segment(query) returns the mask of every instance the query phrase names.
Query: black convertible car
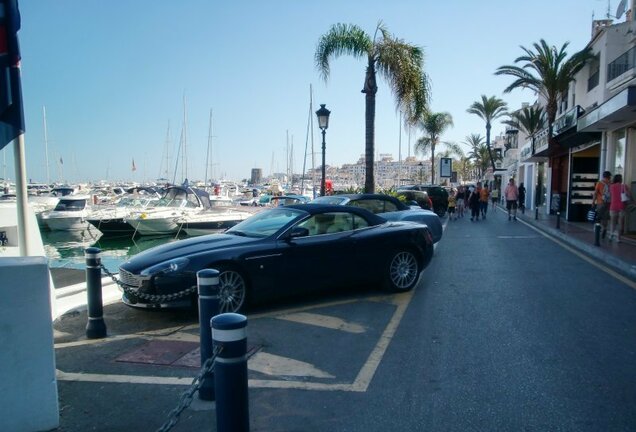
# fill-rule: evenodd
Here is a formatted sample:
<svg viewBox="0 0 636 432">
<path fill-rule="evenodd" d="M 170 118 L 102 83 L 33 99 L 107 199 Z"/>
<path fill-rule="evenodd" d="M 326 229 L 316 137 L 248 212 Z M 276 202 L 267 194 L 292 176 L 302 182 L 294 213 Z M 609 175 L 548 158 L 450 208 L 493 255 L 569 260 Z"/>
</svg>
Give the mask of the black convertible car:
<svg viewBox="0 0 636 432">
<path fill-rule="evenodd" d="M 423 269 L 428 265 L 433 255 L 433 243 L 430 231 L 425 225 L 408 222 L 390 222 L 363 209 L 349 206 L 314 205 L 292 205 L 262 211 L 243 221 L 222 234 L 215 234 L 177 241 L 144 251 L 121 265 L 119 271 L 120 281 L 130 288 L 124 290 L 123 301 L 128 305 L 150 308 L 191 305 L 196 294 L 173 300 L 170 295 L 196 287 L 196 272 L 207 267 L 220 271 L 220 294 L 221 312 L 237 312 L 252 301 L 267 300 L 300 293 L 381 282 L 387 288 L 394 291 L 407 291 L 415 286 Z"/>
</svg>

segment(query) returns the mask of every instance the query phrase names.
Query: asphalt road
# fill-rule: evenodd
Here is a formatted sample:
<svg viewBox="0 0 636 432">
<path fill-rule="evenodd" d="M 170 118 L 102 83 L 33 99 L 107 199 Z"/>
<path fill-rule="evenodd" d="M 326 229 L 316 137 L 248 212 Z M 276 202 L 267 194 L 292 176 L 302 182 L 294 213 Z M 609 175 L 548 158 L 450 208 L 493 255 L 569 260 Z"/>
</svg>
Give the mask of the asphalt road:
<svg viewBox="0 0 636 432">
<path fill-rule="evenodd" d="M 266 306 L 248 313 L 250 423 L 252 432 L 503 431 L 636 431 L 636 284 L 615 276 L 520 222 L 509 222 L 501 211 L 480 222 L 450 221 L 432 262 L 414 291 L 393 296 L 371 290 L 296 300 L 276 306 Z M 114 302 L 104 308 L 110 338 L 94 343 L 83 338 L 87 317 L 81 310 L 66 314 L 56 321 L 56 356 L 62 432 L 86 431 L 155 430 L 163 423 L 198 370 L 198 326 L 196 312 L 139 311 Z M 195 401 L 172 431 L 215 431 L 215 404 Z"/>
<path fill-rule="evenodd" d="M 366 391 L 331 391 L 250 389 L 252 430 L 257 431 L 572 431 L 636 431 L 636 290 L 519 222 L 509 222 L 500 211 L 484 221 L 472 222 L 468 219 L 450 222 L 431 266 L 426 270 Z M 336 350 L 327 350 L 324 355 L 342 357 L 339 345 Z"/>
</svg>

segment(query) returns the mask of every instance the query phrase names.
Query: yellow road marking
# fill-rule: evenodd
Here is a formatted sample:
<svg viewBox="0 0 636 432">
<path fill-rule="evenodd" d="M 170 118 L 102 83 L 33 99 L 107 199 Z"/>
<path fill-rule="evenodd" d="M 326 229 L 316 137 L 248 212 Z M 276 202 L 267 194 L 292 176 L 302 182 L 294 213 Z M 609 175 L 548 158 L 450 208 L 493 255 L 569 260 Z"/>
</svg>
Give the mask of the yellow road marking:
<svg viewBox="0 0 636 432">
<path fill-rule="evenodd" d="M 347 322 L 339 318 L 326 315 L 309 313 L 307 312 L 298 312 L 300 313 L 287 314 L 276 316 L 277 319 L 285 320 L 308 325 L 312 325 L 337 330 L 352 333 L 364 333 L 366 328 L 358 324 Z"/>
</svg>

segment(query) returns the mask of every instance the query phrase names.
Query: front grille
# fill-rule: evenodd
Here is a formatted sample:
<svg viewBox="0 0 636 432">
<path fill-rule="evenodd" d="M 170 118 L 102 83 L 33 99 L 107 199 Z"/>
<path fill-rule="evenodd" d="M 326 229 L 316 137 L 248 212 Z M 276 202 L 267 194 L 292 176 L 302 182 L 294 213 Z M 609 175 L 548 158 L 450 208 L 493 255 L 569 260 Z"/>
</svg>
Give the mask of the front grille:
<svg viewBox="0 0 636 432">
<path fill-rule="evenodd" d="M 120 268 L 119 271 L 119 278 L 120 282 L 128 286 L 135 288 L 140 288 L 142 284 L 142 277 L 134 274 L 125 270 Z"/>
</svg>

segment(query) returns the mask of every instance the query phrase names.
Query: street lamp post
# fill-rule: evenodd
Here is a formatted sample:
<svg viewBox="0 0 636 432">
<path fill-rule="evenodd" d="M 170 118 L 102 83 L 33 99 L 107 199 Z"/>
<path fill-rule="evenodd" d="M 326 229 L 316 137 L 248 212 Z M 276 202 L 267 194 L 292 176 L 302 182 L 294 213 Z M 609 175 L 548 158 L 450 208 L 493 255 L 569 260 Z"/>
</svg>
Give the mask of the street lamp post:
<svg viewBox="0 0 636 432">
<path fill-rule="evenodd" d="M 326 129 L 328 128 L 330 111 L 325 108 L 325 104 L 320 104 L 320 108 L 316 112 L 318 119 L 318 125 L 322 132 L 322 173 L 320 193 L 321 197 L 325 195 L 325 184 L 326 164 L 325 160 L 326 152 L 326 144 L 325 139 Z"/>
<path fill-rule="evenodd" d="M 420 169 L 420 184 L 423 184 L 423 164 L 421 161 L 418 165 Z"/>
</svg>

